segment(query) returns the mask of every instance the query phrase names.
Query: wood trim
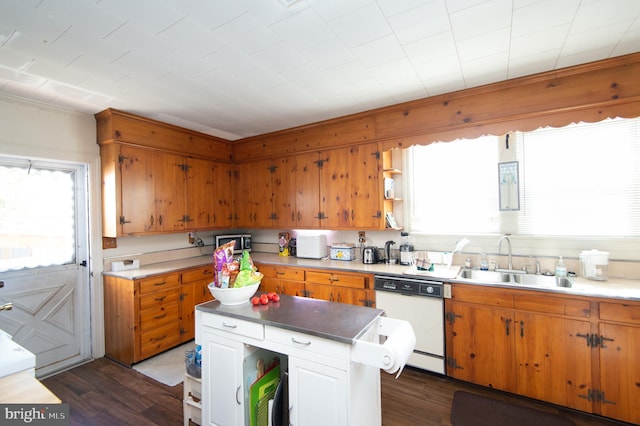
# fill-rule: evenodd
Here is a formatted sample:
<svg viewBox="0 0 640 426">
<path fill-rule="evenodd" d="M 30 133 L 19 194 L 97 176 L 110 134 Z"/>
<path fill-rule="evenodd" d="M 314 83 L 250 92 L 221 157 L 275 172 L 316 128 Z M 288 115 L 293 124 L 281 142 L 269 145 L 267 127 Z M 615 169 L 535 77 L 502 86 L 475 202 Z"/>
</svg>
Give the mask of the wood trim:
<svg viewBox="0 0 640 426">
<path fill-rule="evenodd" d="M 133 114 L 109 108 L 94 115 L 97 123 L 97 143 L 102 146 L 114 143 L 120 143 L 158 149 L 176 154 L 231 163 L 231 142 L 227 140 Z"/>
<path fill-rule="evenodd" d="M 472 138 L 488 134 L 500 135 L 514 130 L 530 130 L 549 125 L 556 127 L 579 121 L 596 122 L 608 117 L 635 117 L 640 115 L 640 52 L 614 58 L 519 78 L 399 104 L 370 111 L 244 139 L 233 142 L 233 159 L 238 162 L 331 148 L 337 146 L 375 141 L 381 142 L 381 150 L 462 138 Z"/>
</svg>

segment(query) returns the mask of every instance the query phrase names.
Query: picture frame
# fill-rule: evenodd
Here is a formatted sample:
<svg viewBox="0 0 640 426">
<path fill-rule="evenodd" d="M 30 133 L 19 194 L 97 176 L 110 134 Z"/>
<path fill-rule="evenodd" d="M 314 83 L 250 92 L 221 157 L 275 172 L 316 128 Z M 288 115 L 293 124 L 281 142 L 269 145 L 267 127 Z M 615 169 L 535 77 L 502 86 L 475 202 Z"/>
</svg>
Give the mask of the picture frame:
<svg viewBox="0 0 640 426">
<path fill-rule="evenodd" d="M 504 162 L 498 163 L 499 195 L 499 207 L 500 211 L 520 211 L 519 188 L 519 161 L 513 161 L 511 162 Z"/>
</svg>

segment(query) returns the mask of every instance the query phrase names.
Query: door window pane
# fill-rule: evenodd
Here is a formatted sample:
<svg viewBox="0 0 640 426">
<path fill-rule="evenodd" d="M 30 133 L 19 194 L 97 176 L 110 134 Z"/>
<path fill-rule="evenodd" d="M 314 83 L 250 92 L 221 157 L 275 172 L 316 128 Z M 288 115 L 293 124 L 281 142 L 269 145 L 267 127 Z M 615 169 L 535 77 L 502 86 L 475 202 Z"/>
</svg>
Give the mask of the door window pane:
<svg viewBox="0 0 640 426">
<path fill-rule="evenodd" d="M 76 171 L 72 169 L 59 169 L 36 164 L 21 160 L 21 164 L 0 162 L 0 271 L 13 270 L 76 263 L 75 187 Z"/>
</svg>

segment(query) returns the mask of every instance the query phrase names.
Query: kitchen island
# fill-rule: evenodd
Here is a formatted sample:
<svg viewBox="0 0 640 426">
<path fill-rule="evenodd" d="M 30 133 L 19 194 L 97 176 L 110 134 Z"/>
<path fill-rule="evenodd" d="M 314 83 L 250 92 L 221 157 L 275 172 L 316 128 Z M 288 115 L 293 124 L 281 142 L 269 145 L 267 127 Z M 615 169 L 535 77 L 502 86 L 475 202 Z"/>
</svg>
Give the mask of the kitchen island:
<svg viewBox="0 0 640 426">
<path fill-rule="evenodd" d="M 245 362 L 256 351 L 264 349 L 280 358 L 284 390 L 284 403 L 273 403 L 276 411 L 282 406 L 281 420 L 288 418 L 288 425 L 380 425 L 381 421 L 380 378 L 379 368 L 393 373 L 403 366 L 406 358 L 391 347 L 380 344 L 379 335 L 390 336 L 388 341 L 403 341 L 408 352 L 412 351 L 415 338 L 410 327 L 408 335 L 404 322 L 383 318 L 383 310 L 299 297 L 283 295 L 279 302 L 256 306 L 247 303 L 236 306 L 227 306 L 215 301 L 199 305 L 196 310 L 196 343 L 202 345 L 202 385 L 203 425 L 242 425 L 251 411 L 248 398 L 250 383 L 246 375 L 254 366 Z"/>
</svg>

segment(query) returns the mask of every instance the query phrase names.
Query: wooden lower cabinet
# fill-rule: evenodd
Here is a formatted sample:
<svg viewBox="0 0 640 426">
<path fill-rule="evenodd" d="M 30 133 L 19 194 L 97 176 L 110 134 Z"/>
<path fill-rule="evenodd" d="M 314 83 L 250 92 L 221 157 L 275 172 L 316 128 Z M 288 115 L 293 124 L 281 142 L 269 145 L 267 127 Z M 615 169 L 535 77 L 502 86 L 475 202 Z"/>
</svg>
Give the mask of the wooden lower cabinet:
<svg viewBox="0 0 640 426">
<path fill-rule="evenodd" d="M 273 291 L 277 293 L 298 296 L 303 296 L 337 302 L 364 306 L 375 307 L 375 292 L 373 288 L 373 276 L 369 274 L 342 272 L 337 272 L 333 270 L 303 269 L 305 268 L 262 264 L 257 267 L 264 276 L 259 290 L 266 291 Z"/>
<path fill-rule="evenodd" d="M 640 423 L 640 408 L 636 402 L 640 397 L 640 368 L 637 362 L 640 357 L 640 304 L 634 305 L 604 302 L 600 299 L 474 285 L 452 284 L 452 299 L 445 299 L 445 318 L 447 375 L 458 379 L 540 400 L 637 424 Z"/>
<path fill-rule="evenodd" d="M 267 292 L 272 292 L 294 296 L 305 296 L 305 270 L 301 268 L 287 267 L 264 264 L 266 265 L 259 265 L 259 270 L 264 276 L 261 283 L 260 290 Z"/>
<path fill-rule="evenodd" d="M 111 276 L 104 276 L 105 317 L 105 356 L 129 366 L 187 341 L 195 338 L 195 305 L 212 299 L 206 285 L 212 281 L 212 266 L 206 266 L 134 280 Z"/>
<path fill-rule="evenodd" d="M 600 321 L 598 328 L 600 362 L 599 367 L 600 387 L 591 392 L 592 398 L 597 401 L 597 412 L 601 415 L 625 421 L 634 424 L 640 424 L 640 406 L 638 402 L 640 398 L 640 348 L 640 303 L 617 303 L 600 301 L 599 305 Z"/>
</svg>

